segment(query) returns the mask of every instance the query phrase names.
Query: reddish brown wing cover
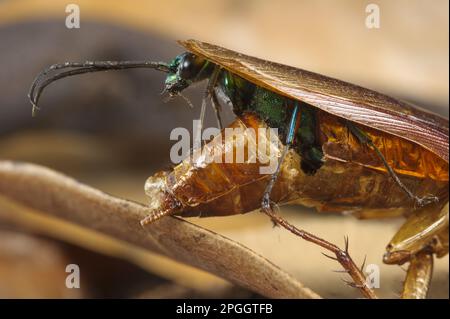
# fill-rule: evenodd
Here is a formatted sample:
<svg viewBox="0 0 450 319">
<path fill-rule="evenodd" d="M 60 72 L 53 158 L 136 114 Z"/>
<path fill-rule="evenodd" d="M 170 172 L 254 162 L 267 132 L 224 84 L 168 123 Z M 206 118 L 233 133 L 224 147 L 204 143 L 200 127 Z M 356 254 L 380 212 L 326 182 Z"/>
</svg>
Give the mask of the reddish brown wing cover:
<svg viewBox="0 0 450 319">
<path fill-rule="evenodd" d="M 246 55 L 214 45 L 194 40 L 179 41 L 188 51 L 200 55 L 232 72 L 241 76 L 251 82 L 288 97 L 303 101 L 333 115 L 385 132 L 395 135 L 413 142 L 431 151 L 448 162 L 449 158 L 449 135 L 448 120 L 439 116 L 374 91 L 342 81 L 311 72 L 289 66 L 268 61 Z"/>
</svg>

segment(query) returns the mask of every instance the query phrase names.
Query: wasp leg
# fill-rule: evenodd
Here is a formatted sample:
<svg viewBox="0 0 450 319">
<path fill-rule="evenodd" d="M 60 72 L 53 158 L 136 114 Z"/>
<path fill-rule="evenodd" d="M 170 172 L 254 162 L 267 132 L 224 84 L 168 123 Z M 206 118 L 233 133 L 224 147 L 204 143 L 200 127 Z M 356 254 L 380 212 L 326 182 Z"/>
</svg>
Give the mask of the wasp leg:
<svg viewBox="0 0 450 319">
<path fill-rule="evenodd" d="M 218 77 L 220 73 L 220 68 L 219 66 L 215 66 L 215 67 L 210 78 L 209 79 L 204 95 L 202 102 L 200 116 L 200 126 L 199 131 L 201 135 L 201 133 L 203 129 L 203 126 L 206 113 L 206 107 L 208 99 L 212 98 L 212 97 L 214 93 L 214 89 L 217 83 Z M 222 128 L 222 124 L 220 118 L 221 117 L 217 117 L 218 112 L 217 114 L 216 106 L 213 101 L 213 107 L 215 108 L 216 112 L 216 117 L 219 123 L 219 128 Z"/>
<path fill-rule="evenodd" d="M 299 119 L 299 106 L 296 101 L 295 107 L 292 113 L 287 135 L 286 140 L 285 147 L 277 164 L 276 171 L 272 174 L 268 184 L 264 192 L 262 203 L 262 208 L 270 208 L 271 204 L 270 195 L 273 188 L 277 179 L 283 162 L 286 155 L 294 140 L 296 126 Z"/>
<path fill-rule="evenodd" d="M 218 127 L 221 131 L 223 128 L 223 126 L 220 111 L 221 113 L 221 106 L 216 93 L 215 90 L 212 90 L 211 95 L 211 99 L 213 107 L 215 112 Z"/>
<path fill-rule="evenodd" d="M 373 142 L 367 134 L 357 127 L 346 120 L 346 124 L 351 133 L 358 139 L 361 144 L 367 145 L 373 149 L 382 162 L 391 177 L 396 183 L 410 198 L 414 200 L 417 207 L 421 207 L 439 200 L 436 196 L 431 196 L 419 197 L 413 194 L 402 182 L 398 176 L 393 169 L 386 160 L 384 156 L 378 148 Z"/>
<path fill-rule="evenodd" d="M 428 249 L 425 249 L 415 255 L 411 258 L 406 277 L 404 283 L 401 298 L 406 299 L 425 299 L 427 295 L 430 282 L 432 277 L 433 267 L 433 252 Z"/>
<path fill-rule="evenodd" d="M 298 104 L 296 103 L 295 108 L 291 116 L 291 119 L 285 147 L 277 165 L 276 171 L 272 175 L 263 195 L 262 206 L 262 211 L 269 216 L 275 225 L 279 225 L 305 240 L 318 245 L 333 253 L 336 257 L 329 257 L 339 262 L 347 273 L 351 276 L 353 282 L 351 285 L 361 290 L 363 295 L 368 298 L 377 298 L 377 297 L 371 288 L 367 285 L 365 276 L 360 268 L 353 261 L 348 252 L 348 241 L 346 239 L 345 250 L 343 250 L 331 243 L 303 230 L 299 229 L 280 216 L 272 209 L 270 195 L 280 171 L 281 165 L 289 148 L 292 144 L 294 137 L 295 130 L 298 119 Z"/>
</svg>

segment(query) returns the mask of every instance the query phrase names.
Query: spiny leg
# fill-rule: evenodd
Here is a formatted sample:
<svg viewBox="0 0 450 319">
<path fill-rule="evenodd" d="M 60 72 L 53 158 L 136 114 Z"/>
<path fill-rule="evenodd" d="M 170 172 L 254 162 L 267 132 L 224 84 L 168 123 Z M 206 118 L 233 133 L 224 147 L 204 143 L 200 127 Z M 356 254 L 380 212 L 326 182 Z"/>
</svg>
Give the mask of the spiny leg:
<svg viewBox="0 0 450 319">
<path fill-rule="evenodd" d="M 382 162 L 391 177 L 400 188 L 407 194 L 409 198 L 413 199 L 417 207 L 421 207 L 434 202 L 438 202 L 438 198 L 434 196 L 419 197 L 412 193 L 412 191 L 405 185 L 402 182 L 391 166 L 389 164 L 377 146 L 373 142 L 367 134 L 357 127 L 346 120 L 346 124 L 352 134 L 358 139 L 361 144 L 367 145 L 373 149 Z"/>
<path fill-rule="evenodd" d="M 401 298 L 404 299 L 425 299 L 427 295 L 432 276 L 433 270 L 433 251 L 429 249 L 425 249 L 418 253 L 411 258 L 406 277 L 404 283 Z"/>
<path fill-rule="evenodd" d="M 299 229 L 288 222 L 273 211 L 271 207 L 269 208 L 263 208 L 263 212 L 267 214 L 275 223 L 281 226 L 305 240 L 311 242 L 324 248 L 335 254 L 336 257 L 329 256 L 324 254 L 327 257 L 337 261 L 341 264 L 345 272 L 349 274 L 353 281 L 353 283 L 347 283 L 352 286 L 359 289 L 366 298 L 376 299 L 377 297 L 372 289 L 367 285 L 365 276 L 362 271 L 354 262 L 350 256 L 348 250 L 348 241 L 346 241 L 346 247 L 344 251 L 335 245 L 325 240 L 303 230 Z"/>
<path fill-rule="evenodd" d="M 326 249 L 335 254 L 336 257 L 326 256 L 339 262 L 347 273 L 350 275 L 353 281 L 351 285 L 359 289 L 365 297 L 370 298 L 377 298 L 377 297 L 371 288 L 367 285 L 365 276 L 360 268 L 358 268 L 348 253 L 348 238 L 345 242 L 345 250 L 341 250 L 340 248 L 333 244 L 312 234 L 298 228 L 291 224 L 275 212 L 271 205 L 270 195 L 279 174 L 281 166 L 289 148 L 293 142 L 298 120 L 299 120 L 299 106 L 297 102 L 292 114 L 286 141 L 286 145 L 280 158 L 277 165 L 276 171 L 272 174 L 263 196 L 262 205 L 262 211 L 269 216 L 274 223 L 283 227 L 291 232 L 307 241 L 314 243 Z"/>
</svg>

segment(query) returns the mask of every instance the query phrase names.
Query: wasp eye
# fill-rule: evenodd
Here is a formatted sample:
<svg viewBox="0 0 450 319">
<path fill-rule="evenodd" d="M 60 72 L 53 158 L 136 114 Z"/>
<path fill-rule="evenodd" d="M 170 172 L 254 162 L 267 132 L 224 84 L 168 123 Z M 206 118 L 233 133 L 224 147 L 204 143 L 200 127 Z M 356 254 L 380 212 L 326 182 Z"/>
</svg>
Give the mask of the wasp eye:
<svg viewBox="0 0 450 319">
<path fill-rule="evenodd" d="M 192 80 L 196 78 L 201 70 L 205 62 L 205 60 L 196 56 L 192 54 L 188 53 L 184 57 L 181 62 L 179 68 L 179 75 L 182 79 L 187 80 Z"/>
</svg>

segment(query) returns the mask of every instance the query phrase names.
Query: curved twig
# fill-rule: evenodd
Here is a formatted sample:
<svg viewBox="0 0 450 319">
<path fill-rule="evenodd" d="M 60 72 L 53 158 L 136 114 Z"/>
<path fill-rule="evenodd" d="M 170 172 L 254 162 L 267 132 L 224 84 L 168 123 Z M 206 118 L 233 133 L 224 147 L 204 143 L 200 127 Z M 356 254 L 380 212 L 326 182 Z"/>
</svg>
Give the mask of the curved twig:
<svg viewBox="0 0 450 319">
<path fill-rule="evenodd" d="M 146 206 L 130 201 L 117 198 L 80 183 L 73 179 L 44 167 L 31 164 L 9 161 L 0 161 L 0 193 L 11 199 L 54 216 L 144 248 L 150 251 L 164 255 L 181 262 L 207 271 L 267 297 L 278 298 L 321 298 L 318 295 L 272 263 L 244 246 L 227 238 L 178 218 L 168 217 L 143 228 L 139 222 L 150 211 Z"/>
</svg>

